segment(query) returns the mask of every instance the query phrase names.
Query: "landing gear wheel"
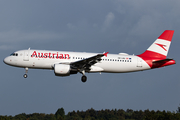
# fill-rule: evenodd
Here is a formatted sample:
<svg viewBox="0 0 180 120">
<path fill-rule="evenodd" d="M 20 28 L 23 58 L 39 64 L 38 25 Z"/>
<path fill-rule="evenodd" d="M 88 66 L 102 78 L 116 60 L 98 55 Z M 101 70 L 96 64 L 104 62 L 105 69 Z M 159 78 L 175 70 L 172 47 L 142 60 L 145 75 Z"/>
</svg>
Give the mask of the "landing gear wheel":
<svg viewBox="0 0 180 120">
<path fill-rule="evenodd" d="M 87 80 L 87 78 L 84 74 L 81 79 L 82 82 L 86 82 Z"/>
<path fill-rule="evenodd" d="M 25 75 L 24 73 L 23 77 L 26 78 L 28 77 L 27 72 L 28 74 L 28 67 L 25 67 Z"/>
<path fill-rule="evenodd" d="M 23 77 L 26 78 L 27 78 L 27 74 L 24 74 Z"/>
</svg>

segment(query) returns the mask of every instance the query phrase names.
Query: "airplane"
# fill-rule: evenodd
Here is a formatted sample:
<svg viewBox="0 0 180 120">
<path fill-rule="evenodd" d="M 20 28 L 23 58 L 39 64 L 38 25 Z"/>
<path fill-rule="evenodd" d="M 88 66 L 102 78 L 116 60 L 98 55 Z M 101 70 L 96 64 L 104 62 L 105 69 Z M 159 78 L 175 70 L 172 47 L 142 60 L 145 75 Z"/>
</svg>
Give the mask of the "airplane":
<svg viewBox="0 0 180 120">
<path fill-rule="evenodd" d="M 54 70 L 55 75 L 58 76 L 68 76 L 72 74 L 77 74 L 78 72 L 82 74 L 81 81 L 86 83 L 87 79 L 85 73 L 101 72 L 110 73 L 122 73 L 140 71 L 152 69 L 172 65 L 176 63 L 175 60 L 166 57 L 168 53 L 171 42 L 173 36 L 174 30 L 165 30 L 155 41 L 144 53 L 137 55 L 129 55 L 125 53 L 113 54 L 108 54 L 108 52 L 100 53 L 73 52 L 63 51 L 59 51 L 37 50 L 34 49 L 32 51 L 30 48 L 27 50 L 20 50 L 13 53 L 9 56 L 4 59 L 4 63 L 8 65 L 18 67 L 25 68 L 25 71 L 24 78 L 27 78 L 28 69 L 30 68 L 35 69 L 49 69 Z"/>
</svg>

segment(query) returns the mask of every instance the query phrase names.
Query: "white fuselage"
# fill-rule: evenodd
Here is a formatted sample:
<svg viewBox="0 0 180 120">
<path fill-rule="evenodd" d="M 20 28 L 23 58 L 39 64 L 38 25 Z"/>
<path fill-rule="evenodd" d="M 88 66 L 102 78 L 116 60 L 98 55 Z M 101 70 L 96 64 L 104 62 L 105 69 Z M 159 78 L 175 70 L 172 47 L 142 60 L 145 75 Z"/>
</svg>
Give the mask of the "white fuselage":
<svg viewBox="0 0 180 120">
<path fill-rule="evenodd" d="M 172 59 L 166 58 L 168 53 L 171 42 L 173 36 L 174 30 L 165 30 L 155 41 L 145 52 L 141 54 L 136 56 L 134 55 L 129 55 L 124 53 L 118 54 L 108 54 L 108 52 L 104 53 L 94 53 L 76 52 L 58 51 L 36 50 L 31 50 L 30 48 L 27 50 L 22 50 L 15 52 L 9 56 L 4 59 L 4 63 L 5 63 L 12 66 L 25 68 L 26 72 L 25 70 L 24 78 L 27 78 L 28 68 L 37 69 L 53 69 L 56 76 L 68 76 L 72 74 L 77 74 L 78 72 L 82 74 L 81 81 L 86 83 L 87 79 L 87 78 L 85 74 L 87 72 L 100 72 L 119 73 L 132 72 L 158 68 L 175 64 L 177 62 L 176 61 Z"/>
<path fill-rule="evenodd" d="M 24 78 L 28 78 L 27 77 L 28 68 L 41 69 L 53 69 L 56 76 L 68 76 L 72 74 L 77 74 L 78 72 L 82 74 L 83 75 L 81 78 L 82 82 L 86 82 L 87 78 L 85 75 L 86 72 L 102 72 L 117 73 L 132 72 L 158 68 L 175 64 L 177 62 L 176 61 L 172 59 L 166 58 L 168 53 L 171 42 L 173 36 L 174 30 L 165 30 L 155 41 L 145 52 L 141 54 L 136 56 L 134 55 L 129 55 L 124 53 L 118 54 L 108 54 L 108 52 L 101 54 L 103 53 L 94 53 L 76 52 L 58 51 L 36 50 L 30 50 L 30 48 L 27 50 L 22 50 L 15 52 L 9 56 L 4 59 L 4 63 L 5 63 L 12 66 L 25 68 L 26 72 L 24 75 Z"/>
<path fill-rule="evenodd" d="M 76 52 L 56 51 L 36 50 L 21 50 L 16 52 L 10 56 L 6 57 L 4 60 L 5 63 L 12 66 L 27 68 L 42 69 L 53 69 L 54 65 L 57 64 L 61 63 L 64 64 L 69 64 L 73 62 L 88 58 L 98 54 L 99 53 L 94 53 Z M 91 66 L 91 70 L 88 72 L 107 72 L 114 73 L 131 72 L 144 70 L 151 69 L 149 65 L 141 58 L 137 56 L 134 55 L 108 54 L 106 58 L 106 56 L 103 56 L 101 61 Z"/>
</svg>

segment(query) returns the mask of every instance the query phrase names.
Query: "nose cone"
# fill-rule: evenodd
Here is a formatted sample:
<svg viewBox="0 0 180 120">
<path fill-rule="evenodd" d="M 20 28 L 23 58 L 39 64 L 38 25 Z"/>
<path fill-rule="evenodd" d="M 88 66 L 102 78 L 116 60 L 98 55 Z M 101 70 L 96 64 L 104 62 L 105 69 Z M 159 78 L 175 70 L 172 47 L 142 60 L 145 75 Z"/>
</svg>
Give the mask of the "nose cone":
<svg viewBox="0 0 180 120">
<path fill-rule="evenodd" d="M 9 57 L 6 57 L 3 61 L 4 63 L 9 65 L 10 64 L 10 60 Z"/>
</svg>

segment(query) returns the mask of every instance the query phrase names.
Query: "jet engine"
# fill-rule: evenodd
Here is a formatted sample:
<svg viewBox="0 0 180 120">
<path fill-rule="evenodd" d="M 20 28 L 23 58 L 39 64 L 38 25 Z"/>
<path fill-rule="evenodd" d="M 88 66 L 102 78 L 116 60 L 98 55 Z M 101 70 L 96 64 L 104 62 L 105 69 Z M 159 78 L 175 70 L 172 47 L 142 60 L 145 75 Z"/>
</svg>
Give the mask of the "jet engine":
<svg viewBox="0 0 180 120">
<path fill-rule="evenodd" d="M 55 64 L 54 67 L 54 72 L 56 76 L 69 76 L 70 74 L 70 65 L 62 64 Z"/>
</svg>

